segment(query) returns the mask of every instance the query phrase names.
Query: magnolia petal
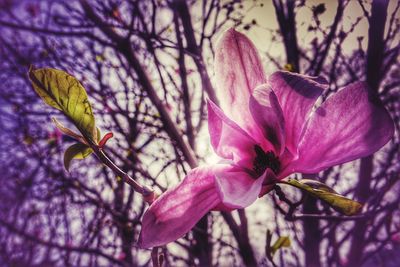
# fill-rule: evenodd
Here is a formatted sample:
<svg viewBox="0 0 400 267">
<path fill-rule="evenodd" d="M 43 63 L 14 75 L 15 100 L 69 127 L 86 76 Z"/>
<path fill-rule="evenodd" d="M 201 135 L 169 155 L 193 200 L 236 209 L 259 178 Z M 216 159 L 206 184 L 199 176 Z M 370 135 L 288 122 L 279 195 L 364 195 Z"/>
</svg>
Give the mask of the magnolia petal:
<svg viewBox="0 0 400 267">
<path fill-rule="evenodd" d="M 257 86 L 266 82 L 266 78 L 264 72 L 257 50 L 249 39 L 244 35 L 238 32 L 233 29 L 229 29 L 224 33 L 216 47 L 215 64 L 215 72 L 217 87 L 217 94 L 220 101 L 220 105 L 224 112 L 257 140 L 260 136 L 259 129 L 255 126 L 249 110 L 249 98 L 253 89 Z"/>
<path fill-rule="evenodd" d="M 285 126 L 283 114 L 277 98 L 270 86 L 266 84 L 259 86 L 254 90 L 253 94 L 250 98 L 250 110 L 255 121 L 260 127 L 263 131 L 265 138 L 274 146 L 275 150 L 275 154 L 279 156 L 283 153 L 285 147 L 284 140 L 285 137 L 284 132 L 284 128 Z"/>
<path fill-rule="evenodd" d="M 293 155 L 297 156 L 297 146 L 307 118 L 311 111 L 317 99 L 328 86 L 326 81 L 322 78 L 318 77 L 311 77 L 289 72 L 279 71 L 272 74 L 269 78 L 269 82 L 280 103 L 285 119 L 285 124 L 286 146 Z"/>
<path fill-rule="evenodd" d="M 191 230 L 194 225 L 209 211 L 220 203 L 220 197 L 215 185 L 214 170 L 227 167 L 224 165 L 209 166 L 199 167 L 191 170 L 181 183 L 174 188 L 168 190 L 155 200 L 143 216 L 141 233 L 140 234 L 138 244 L 140 248 L 147 248 L 164 245 L 178 239 Z"/>
<path fill-rule="evenodd" d="M 219 211 L 226 212 L 230 212 L 236 209 L 237 208 L 233 208 L 229 206 L 229 207 L 225 205 L 222 202 L 220 203 L 211 210 L 214 211 Z"/>
<path fill-rule="evenodd" d="M 274 187 L 274 186 L 278 180 L 278 178 L 272 170 L 268 169 L 267 169 L 265 173 L 265 177 L 264 182 L 262 186 L 262 188 L 259 194 L 259 197 L 261 197 L 270 192 Z"/>
<path fill-rule="evenodd" d="M 256 141 L 250 136 L 238 125 L 227 117 L 210 99 L 207 104 L 208 106 L 208 125 L 212 147 L 218 156 L 227 159 L 232 160 L 241 166 L 251 168 L 255 154 L 254 147 Z"/>
<path fill-rule="evenodd" d="M 286 147 L 283 153 L 280 157 L 281 171 L 278 174 L 277 172 L 276 179 L 279 180 L 283 179 L 285 178 L 294 172 L 290 165 L 292 165 L 293 161 L 297 159 L 298 157 L 296 156 L 295 158 L 291 153 Z"/>
<path fill-rule="evenodd" d="M 369 100 L 368 88 L 367 84 L 360 82 L 356 82 L 340 90 L 335 94 L 327 99 L 311 116 L 299 145 L 299 159 L 288 167 L 303 173 L 316 173 L 328 167 L 354 160 L 371 154 L 375 152 L 388 142 L 392 137 L 394 133 L 394 125 L 390 116 L 381 103 Z"/>
<path fill-rule="evenodd" d="M 215 172 L 215 177 L 217 188 L 220 194 L 220 198 L 223 205 L 229 208 L 236 209 L 240 208 L 244 208 L 250 205 L 257 199 L 263 185 L 266 175 L 265 173 L 261 176 L 259 178 L 255 179 L 243 170 L 244 169 L 234 167 L 230 169 L 226 169 L 219 171 Z"/>
</svg>

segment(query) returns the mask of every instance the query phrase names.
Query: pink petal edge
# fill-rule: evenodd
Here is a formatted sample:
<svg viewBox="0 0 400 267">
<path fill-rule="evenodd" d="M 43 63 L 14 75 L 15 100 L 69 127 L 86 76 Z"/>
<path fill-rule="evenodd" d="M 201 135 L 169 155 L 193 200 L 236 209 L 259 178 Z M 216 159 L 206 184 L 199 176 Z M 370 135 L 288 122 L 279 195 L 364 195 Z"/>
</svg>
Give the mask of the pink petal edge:
<svg viewBox="0 0 400 267">
<path fill-rule="evenodd" d="M 279 71 L 274 73 L 270 76 L 268 81 L 277 97 L 281 106 L 285 121 L 286 147 L 296 158 L 297 154 L 297 147 L 301 133 L 302 133 L 307 119 L 312 110 L 312 108 L 322 92 L 328 88 L 327 81 L 320 77 L 314 77 L 283 71 Z"/>
<path fill-rule="evenodd" d="M 305 130 L 299 145 L 299 159 L 288 166 L 287 171 L 294 171 L 304 173 L 316 173 L 328 167 L 351 161 L 374 153 L 387 143 L 392 137 L 394 133 L 394 124 L 389 114 L 382 104 L 370 102 L 367 83 L 357 82 L 343 88 L 326 100 L 311 116 Z"/>
<path fill-rule="evenodd" d="M 224 33 L 220 39 L 216 47 L 215 64 L 215 74 L 217 86 L 217 95 L 220 102 L 220 106 L 229 117 L 236 122 L 254 138 L 259 142 L 258 138 L 261 137 L 259 131 L 255 126 L 255 122 L 252 120 L 248 105 L 248 102 L 253 89 L 257 86 L 266 82 L 266 78 L 262 64 L 256 48 L 250 40 L 244 35 L 231 28 Z"/>
<path fill-rule="evenodd" d="M 261 129 L 263 133 L 265 138 L 273 145 L 274 151 L 277 156 L 280 156 L 283 152 L 285 148 L 285 135 L 284 130 L 285 126 L 285 122 L 282 110 L 280 106 L 277 98 L 274 92 L 268 84 L 264 84 L 259 86 L 254 90 L 253 94 L 250 98 L 250 103 L 249 105 L 252 116 L 258 125 Z"/>
<path fill-rule="evenodd" d="M 256 179 L 252 177 L 242 169 L 234 167 L 230 169 L 225 169 L 221 171 L 216 172 L 215 176 L 217 188 L 220 195 L 221 201 L 226 207 L 233 209 L 244 208 L 250 205 L 257 199 L 259 195 L 266 177 L 265 172 L 263 175 Z"/>
<path fill-rule="evenodd" d="M 243 167 L 252 168 L 253 159 L 255 155 L 254 146 L 257 142 L 238 125 L 227 117 L 212 101 L 208 100 L 208 125 L 211 143 L 212 146 L 217 155 L 226 159 L 232 160 L 237 164 Z"/>
<path fill-rule="evenodd" d="M 214 171 L 221 169 L 226 168 L 226 165 L 214 165 L 212 166 L 205 166 L 196 168 L 190 171 L 186 177 L 175 187 L 168 190 L 164 193 L 154 202 L 145 213 L 142 220 L 142 227 L 139 238 L 138 245 L 141 248 L 147 248 L 164 245 L 178 239 L 191 230 L 194 225 L 209 211 L 220 204 L 220 197 L 215 185 Z"/>
</svg>

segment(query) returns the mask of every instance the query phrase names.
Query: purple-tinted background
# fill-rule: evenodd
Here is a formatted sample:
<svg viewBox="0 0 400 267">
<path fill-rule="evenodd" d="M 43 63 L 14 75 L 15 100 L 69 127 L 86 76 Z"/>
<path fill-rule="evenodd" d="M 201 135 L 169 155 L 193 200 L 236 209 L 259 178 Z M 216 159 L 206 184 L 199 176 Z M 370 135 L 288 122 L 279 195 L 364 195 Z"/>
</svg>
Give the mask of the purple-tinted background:
<svg viewBox="0 0 400 267">
<path fill-rule="evenodd" d="M 278 252 L 273 259 L 278 266 L 400 266 L 399 169 L 400 74 L 399 69 L 399 2 L 382 0 L 356 1 L 298 1 L 282 0 L 260 1 L 168 1 L 164 0 L 144 1 L 36 1 L 0 0 L 0 266 L 135 266 L 150 265 L 150 251 L 137 249 L 136 243 L 140 227 L 140 218 L 147 207 L 143 199 L 92 156 L 84 161 L 73 161 L 70 174 L 63 169 L 62 152 L 74 141 L 65 137 L 59 138 L 50 118 L 55 117 L 68 124 L 58 112 L 45 106 L 33 91 L 27 79 L 27 71 L 30 65 L 63 69 L 79 78 L 87 90 L 96 116 L 96 122 L 103 134 L 111 130 L 115 136 L 108 144 L 107 150 L 117 164 L 134 178 L 160 192 L 177 183 L 192 166 L 214 160 L 207 133 L 205 97 L 214 98 L 215 79 L 212 64 L 215 43 L 222 32 L 232 26 L 249 36 L 260 51 L 267 72 L 284 69 L 326 78 L 331 85 L 325 97 L 351 82 L 365 80 L 386 106 L 397 126 L 394 139 L 373 156 L 327 170 L 316 177 L 344 195 L 365 203 L 363 213 L 356 218 L 345 219 L 320 202 L 307 197 L 289 221 L 287 214 L 288 207 L 272 192 L 247 209 L 228 213 L 211 213 L 200 221 L 190 234 L 163 249 L 166 266 L 250 266 L 255 265 L 272 266 L 264 254 L 267 228 L 274 233 L 273 240 L 283 235 L 290 236 L 292 247 Z M 300 200 L 301 192 L 282 187 L 287 197 L 295 201 Z M 188 157 L 188 150 L 196 154 L 195 162 Z"/>
</svg>

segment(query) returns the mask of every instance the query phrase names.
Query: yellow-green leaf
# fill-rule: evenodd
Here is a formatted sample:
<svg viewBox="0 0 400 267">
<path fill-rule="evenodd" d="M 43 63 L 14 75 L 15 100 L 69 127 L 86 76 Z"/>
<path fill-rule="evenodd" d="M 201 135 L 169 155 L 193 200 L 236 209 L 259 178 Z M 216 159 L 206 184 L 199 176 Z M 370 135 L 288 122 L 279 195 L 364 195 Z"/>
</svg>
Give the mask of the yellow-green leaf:
<svg viewBox="0 0 400 267">
<path fill-rule="evenodd" d="M 333 193 L 338 194 L 337 192 L 328 186 L 323 183 L 316 180 L 308 179 L 301 179 L 300 181 L 301 183 L 309 186 L 313 188 L 314 189 L 320 190 Z"/>
<path fill-rule="evenodd" d="M 278 249 L 285 247 L 289 247 L 291 246 L 291 242 L 288 236 L 281 236 L 283 237 L 279 237 L 271 247 L 271 254 L 274 255 Z"/>
<path fill-rule="evenodd" d="M 76 78 L 63 71 L 50 68 L 46 68 L 34 70 L 31 68 L 29 71 L 29 77 L 34 89 L 46 104 L 62 111 L 75 125 L 84 135 L 95 141 L 95 122 L 94 117 L 90 103 L 89 103 L 87 94 L 84 88 Z"/>
<path fill-rule="evenodd" d="M 28 135 L 25 135 L 23 139 L 23 141 L 26 145 L 30 146 L 31 145 L 35 142 L 35 140 L 32 136 Z"/>
<path fill-rule="evenodd" d="M 284 70 L 291 72 L 293 72 L 295 69 L 293 64 L 287 63 L 289 64 L 285 64 L 284 66 Z"/>
<path fill-rule="evenodd" d="M 341 213 L 349 216 L 354 215 L 360 212 L 362 208 L 362 204 L 356 201 L 347 198 L 339 194 L 330 188 L 326 185 L 318 181 L 306 179 L 300 180 L 290 179 L 286 182 L 288 184 L 301 189 L 305 191 L 315 197 L 322 200 L 331 206 L 332 208 Z"/>
<path fill-rule="evenodd" d="M 69 171 L 70 164 L 73 159 L 83 159 L 89 156 L 93 151 L 91 148 L 81 143 L 77 143 L 73 145 L 72 145 L 65 151 L 64 156 L 64 166 L 67 171 Z"/>
<path fill-rule="evenodd" d="M 96 143 L 97 144 L 100 142 L 101 138 L 101 132 L 99 128 L 97 128 L 95 132 L 95 135 L 94 135 Z"/>
</svg>

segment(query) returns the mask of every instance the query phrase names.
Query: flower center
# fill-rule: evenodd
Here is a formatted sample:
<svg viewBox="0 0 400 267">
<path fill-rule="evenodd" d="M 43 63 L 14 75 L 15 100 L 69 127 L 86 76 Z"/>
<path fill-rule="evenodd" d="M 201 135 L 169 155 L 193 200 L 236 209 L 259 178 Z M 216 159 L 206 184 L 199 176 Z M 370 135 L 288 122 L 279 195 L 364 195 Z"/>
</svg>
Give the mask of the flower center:
<svg viewBox="0 0 400 267">
<path fill-rule="evenodd" d="M 254 147 L 255 153 L 256 151 L 256 156 L 253 162 L 253 170 L 256 172 L 257 176 L 261 176 L 265 171 L 268 167 L 269 168 L 276 174 L 280 171 L 280 163 L 279 158 L 275 156 L 275 154 L 271 151 L 264 152 L 264 151 L 259 145 L 255 145 Z"/>
</svg>

